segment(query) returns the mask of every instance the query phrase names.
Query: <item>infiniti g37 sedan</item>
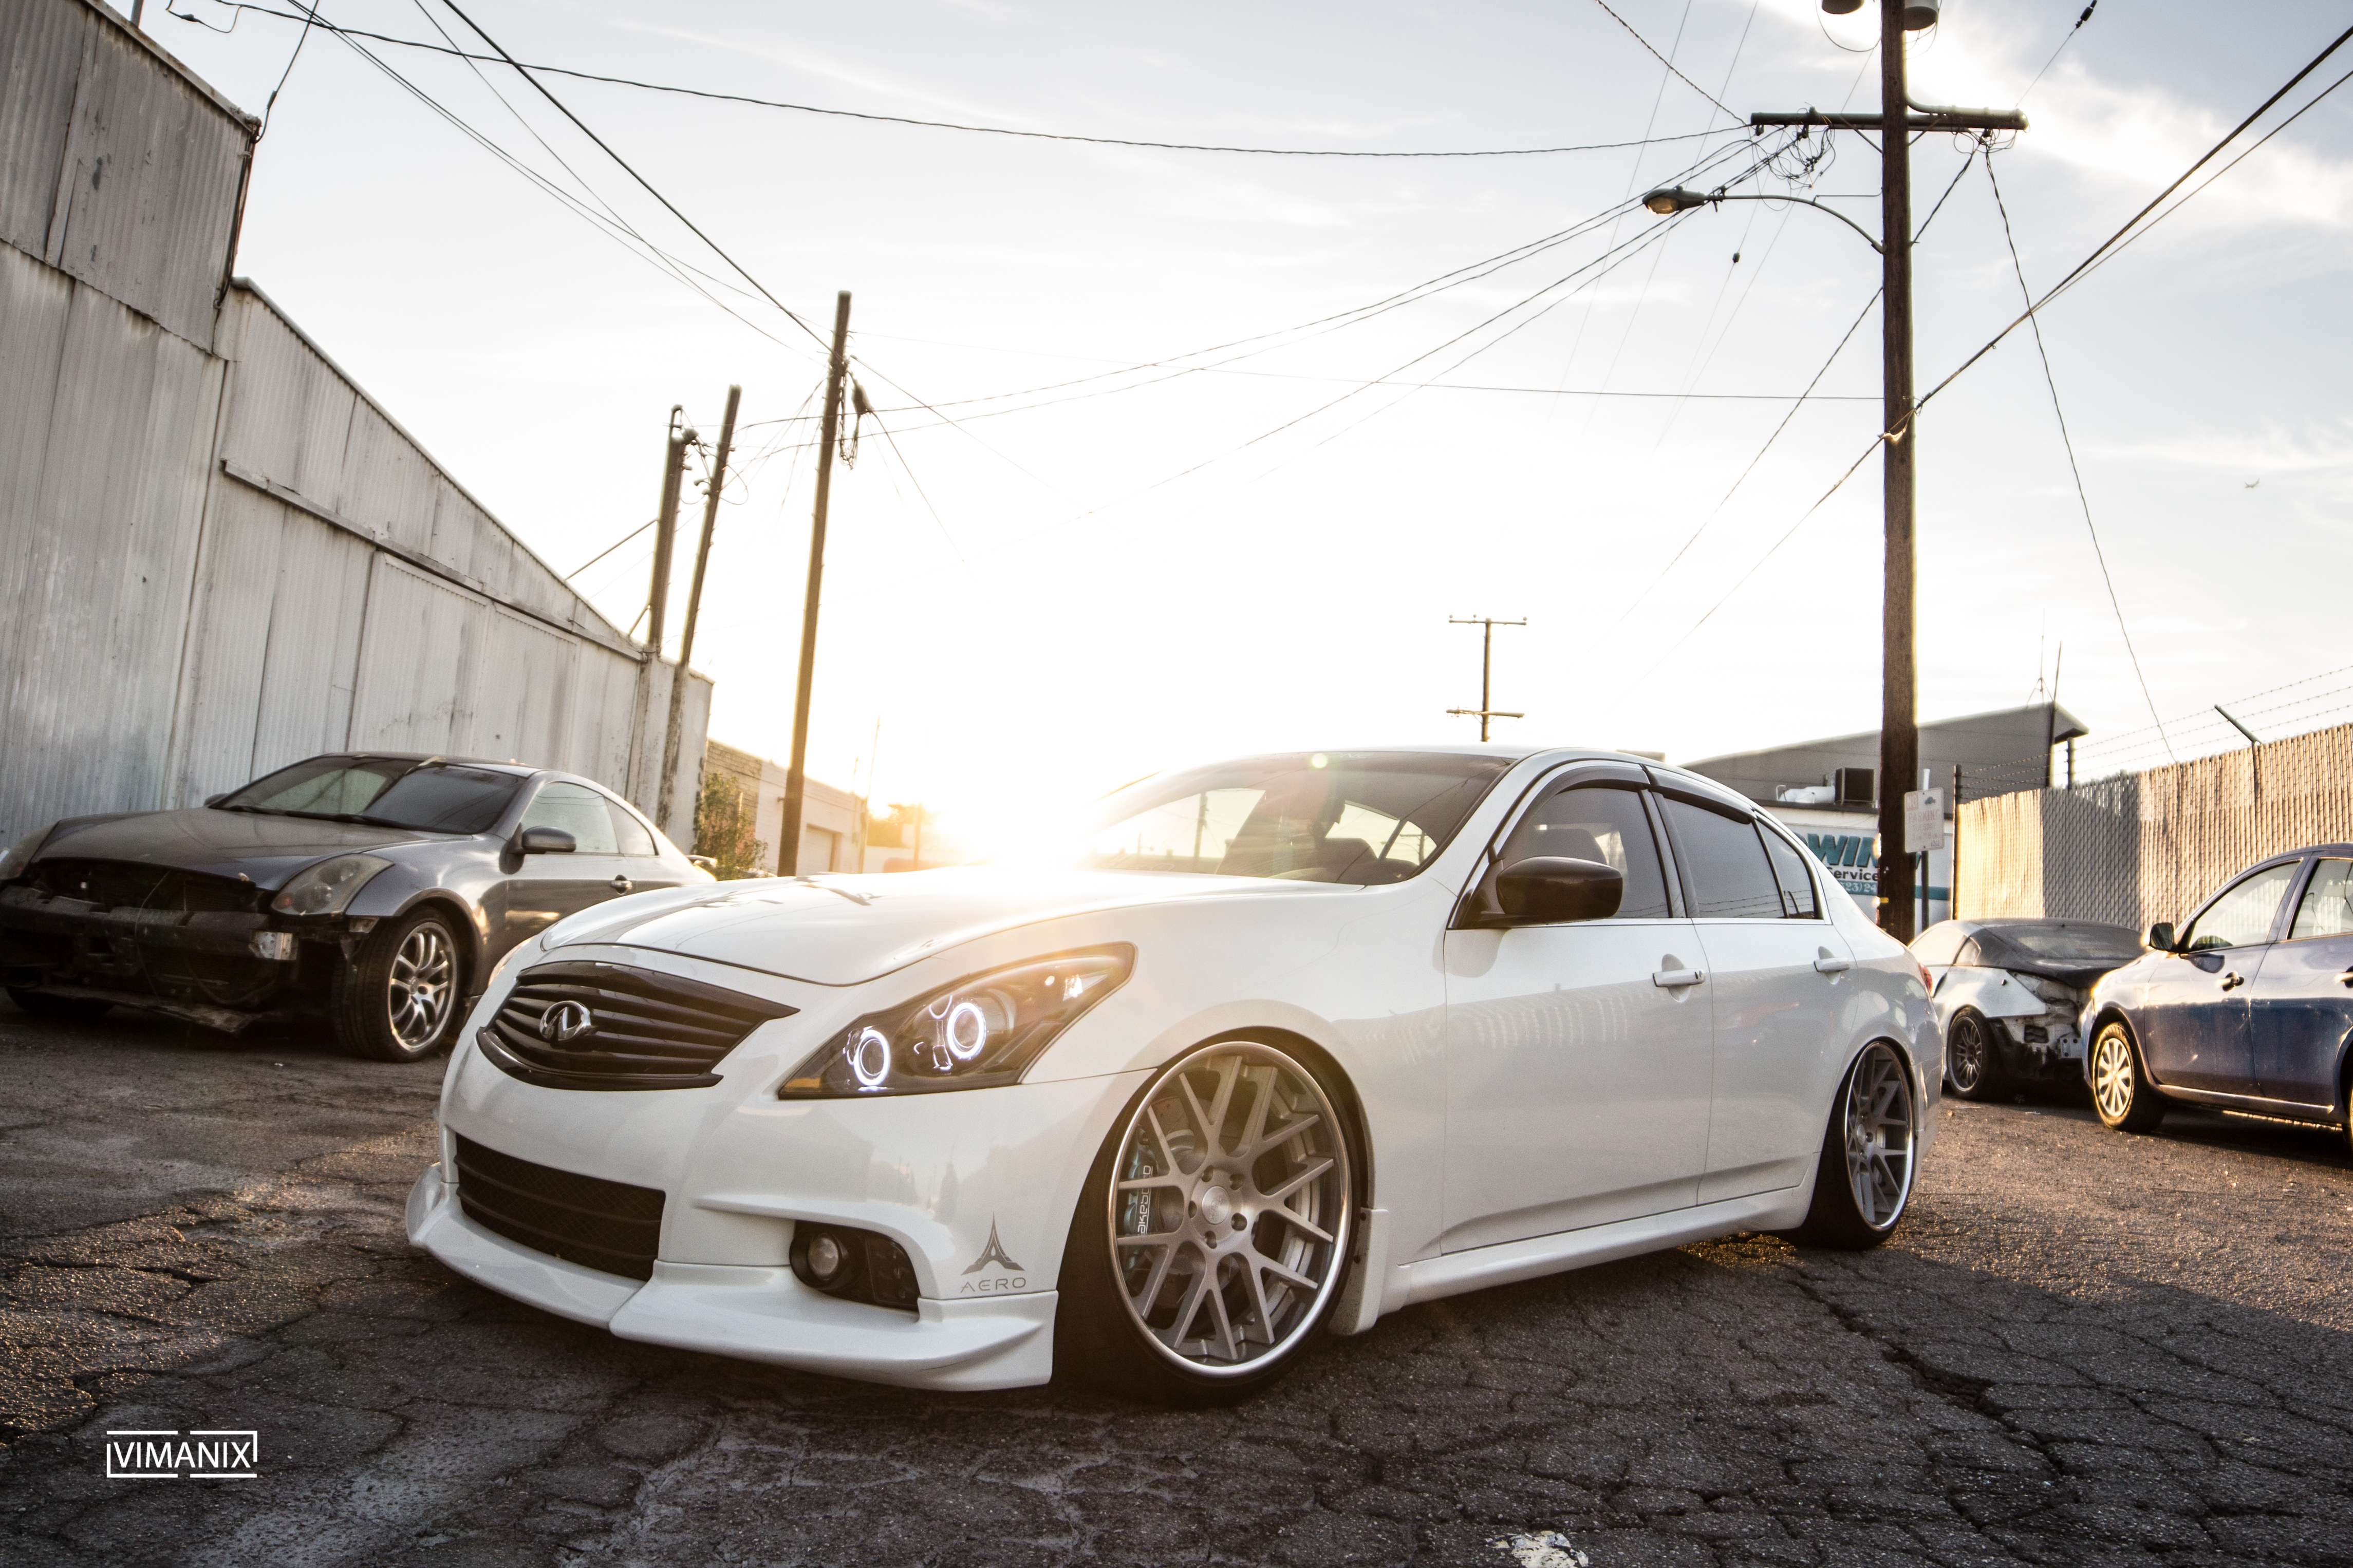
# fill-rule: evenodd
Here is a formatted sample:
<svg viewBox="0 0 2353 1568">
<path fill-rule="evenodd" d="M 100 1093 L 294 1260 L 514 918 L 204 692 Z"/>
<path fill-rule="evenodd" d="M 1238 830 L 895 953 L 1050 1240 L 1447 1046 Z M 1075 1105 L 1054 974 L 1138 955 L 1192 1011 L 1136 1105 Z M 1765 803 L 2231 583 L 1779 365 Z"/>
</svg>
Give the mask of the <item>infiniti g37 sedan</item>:
<svg viewBox="0 0 2353 1568">
<path fill-rule="evenodd" d="M 1746 1229 L 1853 1248 L 1885 1238 L 1905 1210 L 1942 1070 L 1922 972 L 1773 820 L 1705 778 L 1606 753 L 1495 748 L 1273 754 L 1148 779 L 1109 797 L 1076 859 L 873 877 L 817 877 L 641 894 L 576 915 L 510 952 L 470 1019 L 445 1080 L 440 1157 L 409 1195 L 410 1239 L 480 1284 L 621 1337 L 938 1390 L 1039 1384 L 1060 1369 L 1107 1386 L 1182 1404 L 1235 1398 L 1283 1373 L 1321 1332 L 1355 1333 L 1408 1304 Z"/>
<path fill-rule="evenodd" d="M 346 1049 L 387 1060 L 417 1060 L 448 1044 L 469 1000 L 501 954 L 569 914 L 638 889 L 665 889 L 712 881 L 628 805 L 588 779 L 505 763 L 387 752 L 315 756 L 187 810 L 69 818 L 39 829 L 0 854 L 0 981 L 18 1006 L 38 1017 L 90 1018 L 121 1004 L 235 1032 L 263 1017 L 327 1017 Z"/>
<path fill-rule="evenodd" d="M 2214 894 L 2179 931 L 2168 921 L 2150 928 L 2147 953 L 2101 978 L 2083 1011 L 2084 1033 L 2093 1040 L 2084 1070 L 2101 1120 L 2113 1128 L 2143 1132 L 2158 1125 L 2174 1100 L 2343 1129 L 2353 1127 L 2353 845 L 2333 844 L 2296 850 L 2261 861 Z"/>
</svg>

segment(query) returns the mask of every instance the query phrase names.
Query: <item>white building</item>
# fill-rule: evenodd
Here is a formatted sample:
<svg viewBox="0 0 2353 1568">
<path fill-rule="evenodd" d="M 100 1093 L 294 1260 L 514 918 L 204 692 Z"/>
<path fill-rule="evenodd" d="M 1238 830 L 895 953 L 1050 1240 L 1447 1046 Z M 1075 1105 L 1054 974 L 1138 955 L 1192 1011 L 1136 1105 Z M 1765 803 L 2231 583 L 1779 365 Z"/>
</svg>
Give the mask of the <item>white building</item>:
<svg viewBox="0 0 2353 1568">
<path fill-rule="evenodd" d="M 799 875 L 865 869 L 865 802 L 849 792 L 812 779 L 805 784 Z M 712 740 L 706 743 L 705 773 L 723 773 L 735 778 L 747 799 L 754 803 L 755 837 L 767 847 L 765 861 L 772 869 L 782 866 L 783 805 L 789 771 L 783 765 Z"/>
<path fill-rule="evenodd" d="M 311 753 L 359 747 L 516 759 L 592 776 L 653 811 L 672 668 L 657 665 L 507 530 L 253 285 L 232 275 L 256 122 L 98 0 L 8 0 L 0 14 L 0 688 L 8 740 L 0 749 L 0 843 L 61 816 L 184 806 Z M 689 841 L 711 683 L 691 677 L 668 833 Z"/>
</svg>

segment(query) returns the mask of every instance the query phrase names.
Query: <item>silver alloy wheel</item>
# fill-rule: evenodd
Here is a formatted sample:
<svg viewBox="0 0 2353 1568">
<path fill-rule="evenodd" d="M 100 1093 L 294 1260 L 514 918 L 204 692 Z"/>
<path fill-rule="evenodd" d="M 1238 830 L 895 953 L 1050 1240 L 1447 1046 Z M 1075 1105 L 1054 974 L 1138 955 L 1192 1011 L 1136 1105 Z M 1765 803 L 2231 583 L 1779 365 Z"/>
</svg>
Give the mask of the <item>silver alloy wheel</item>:
<svg viewBox="0 0 2353 1568">
<path fill-rule="evenodd" d="M 1191 1373 L 1217 1377 L 1246 1375 L 1280 1357 L 1313 1328 L 1341 1277 L 1351 1237 L 1353 1188 L 1346 1141 L 1331 1101 L 1310 1071 L 1279 1049 L 1256 1042 L 1229 1041 L 1203 1047 L 1166 1071 L 1128 1121 L 1113 1165 L 1108 1214 L 1115 1282 L 1133 1322 L 1159 1353 Z"/>
<path fill-rule="evenodd" d="M 1866 1048 L 1851 1076 L 1844 1106 L 1845 1144 L 1849 1175 L 1858 1214 L 1876 1232 L 1891 1227 L 1903 1212 L 1913 1179 L 1916 1125 L 1915 1099 L 1905 1066 L 1892 1049 L 1882 1043 Z"/>
<path fill-rule="evenodd" d="M 2120 1033 L 2108 1030 L 2094 1043 L 2093 1067 L 2094 1094 L 2097 1107 L 2105 1119 L 2112 1123 L 2121 1121 L 2132 1108 L 2137 1077 L 2130 1047 Z"/>
<path fill-rule="evenodd" d="M 425 1049 L 438 1038 L 454 1000 L 456 963 L 452 946 L 440 926 L 427 921 L 408 931 L 394 959 L 385 995 L 391 1032 L 401 1047 L 413 1051 Z"/>
<path fill-rule="evenodd" d="M 1966 1094 L 1977 1091 L 1987 1077 L 1991 1047 L 1985 1027 L 1973 1014 L 1964 1013 L 1956 1017 L 1948 1046 L 1947 1073 L 1957 1090 Z"/>
</svg>

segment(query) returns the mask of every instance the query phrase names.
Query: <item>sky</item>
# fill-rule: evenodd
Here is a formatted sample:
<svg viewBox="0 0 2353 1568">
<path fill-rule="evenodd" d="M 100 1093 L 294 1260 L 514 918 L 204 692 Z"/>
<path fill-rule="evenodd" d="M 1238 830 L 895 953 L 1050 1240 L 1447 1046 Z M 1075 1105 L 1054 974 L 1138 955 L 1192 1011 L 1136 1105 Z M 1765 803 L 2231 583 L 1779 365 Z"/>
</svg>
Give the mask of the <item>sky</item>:
<svg viewBox="0 0 2353 1568">
<path fill-rule="evenodd" d="M 955 0 L 791 4 L 329 0 L 339 26 L 488 52 L 467 16 L 520 61 L 863 114 L 1117 139 L 1353 153 L 1652 144 L 1523 156 L 1388 159 L 1168 151 L 944 130 L 541 77 L 577 125 L 511 68 L 368 43 L 415 94 L 332 35 L 215 0 L 154 0 L 147 29 L 234 101 L 271 117 L 257 155 L 237 262 L 533 551 L 571 573 L 653 516 L 671 405 L 714 442 L 728 384 L 745 389 L 692 662 L 715 679 L 714 737 L 780 759 L 789 750 L 824 346 L 837 290 L 852 291 L 852 369 L 876 411 L 833 485 L 809 769 L 882 801 L 924 800 L 976 840 L 1160 768 L 1257 751 L 1475 739 L 1481 633 L 1451 617 L 1525 619 L 1493 635 L 1497 740 L 1658 750 L 1676 761 L 1876 727 L 1880 694 L 1879 258 L 1847 226 L 1785 202 L 1729 203 L 1668 219 L 1610 211 L 1661 182 L 1814 196 L 1877 232 L 1878 155 L 1852 133 L 1807 142 L 1766 169 L 1732 110 L 1876 108 L 1875 7 L 1833 18 L 1798 0 L 1598 0 L 1158 7 Z M 2328 98 L 2044 311 L 2041 327 L 2092 526 L 2031 333 L 2018 331 L 1930 403 L 1919 423 L 1918 681 L 1924 720 L 2025 703 L 2058 666 L 2059 700 L 2092 729 L 2085 759 L 2146 764 L 2210 748 L 2211 707 L 2353 665 L 2330 585 L 2353 563 L 2353 384 L 2342 373 L 2353 205 L 2353 90 Z M 2025 109 L 2031 124 L 1989 158 L 1936 134 L 1914 151 L 1915 278 L 1918 387 L 1941 380 L 2047 289 L 2337 36 L 2338 7 L 2105 0 L 2071 37 L 2077 0 L 1951 0 L 1909 56 L 1918 101 Z M 649 532 L 574 579 L 622 627 L 645 605 Z M 2269 127 L 2353 65 L 2349 52 L 2263 122 Z M 2352 675 L 2291 689 L 2324 710 Z"/>
</svg>

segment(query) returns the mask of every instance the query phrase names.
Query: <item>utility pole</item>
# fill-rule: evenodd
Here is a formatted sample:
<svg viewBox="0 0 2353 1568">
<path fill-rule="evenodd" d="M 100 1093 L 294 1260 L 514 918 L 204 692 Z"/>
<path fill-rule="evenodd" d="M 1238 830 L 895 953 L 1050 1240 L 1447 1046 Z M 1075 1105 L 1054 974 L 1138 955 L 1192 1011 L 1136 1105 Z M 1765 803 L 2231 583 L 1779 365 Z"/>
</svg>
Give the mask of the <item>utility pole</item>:
<svg viewBox="0 0 2353 1568">
<path fill-rule="evenodd" d="M 796 696 L 795 721 L 785 800 L 779 860 L 779 875 L 797 876 L 806 792 L 806 754 L 817 643 L 830 481 L 847 368 L 846 339 L 851 304 L 851 292 L 843 289 L 838 296 L 822 419 Z"/>
<path fill-rule="evenodd" d="M 642 778 L 643 736 L 650 698 L 651 674 L 660 658 L 684 459 L 687 447 L 699 438 L 694 431 L 681 427 L 682 405 L 673 405 L 670 415 L 663 479 L 656 522 L 657 536 L 647 611 L 648 635 L 642 654 L 633 710 L 627 778 L 628 794 L 643 806 L 651 804 L 637 793 Z"/>
<path fill-rule="evenodd" d="M 1482 684 L 1480 706 L 1475 710 L 1454 709 L 1447 710 L 1451 716 L 1476 716 L 1481 720 L 1480 739 L 1482 743 L 1489 740 L 1490 721 L 1493 717 L 1525 717 L 1525 713 L 1493 710 L 1491 697 L 1492 658 L 1492 636 L 1495 626 L 1525 626 L 1526 620 L 1501 621 L 1489 617 L 1450 617 L 1450 624 L 1481 626 L 1482 629 Z"/>
<path fill-rule="evenodd" d="M 741 396 L 741 385 L 730 385 L 713 466 L 706 484 L 704 515 L 691 587 L 680 656 L 673 670 L 658 801 L 657 823 L 666 834 L 672 806 L 681 742 L 681 728 L 701 600 Z"/>
<path fill-rule="evenodd" d="M 1752 127 L 1799 125 L 1880 132 L 1883 170 L 1882 211 L 1883 394 L 1883 426 L 1884 534 L 1883 621 L 1883 710 L 1878 779 L 1880 853 L 1877 865 L 1878 922 L 1888 933 L 1907 943 L 1913 938 L 1913 854 L 1907 849 L 1903 792 L 1893 786 L 1919 774 L 1916 709 L 1915 521 L 1916 495 L 1916 423 L 1913 391 L 1912 247 L 1909 149 L 1913 132 L 1933 130 L 2024 130 L 2026 119 L 2019 112 L 1915 106 L 1908 96 L 1905 34 L 1935 23 L 1937 6 L 1927 0 L 1881 0 L 1881 113 L 1876 116 L 1826 114 L 1815 110 L 1753 114 Z M 1841 15 L 1859 8 L 1860 0 L 1821 0 L 1824 11 Z"/>
</svg>

